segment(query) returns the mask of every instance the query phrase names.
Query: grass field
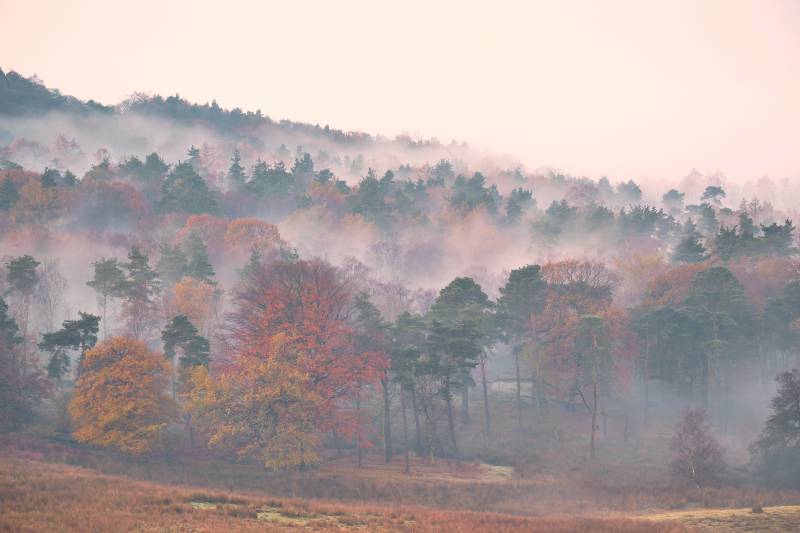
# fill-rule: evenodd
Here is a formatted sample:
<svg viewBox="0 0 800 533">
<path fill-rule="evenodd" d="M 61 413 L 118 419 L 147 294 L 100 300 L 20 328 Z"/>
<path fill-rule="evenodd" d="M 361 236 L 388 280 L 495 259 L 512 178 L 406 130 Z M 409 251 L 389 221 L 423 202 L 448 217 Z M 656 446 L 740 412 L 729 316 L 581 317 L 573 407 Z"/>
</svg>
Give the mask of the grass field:
<svg viewBox="0 0 800 533">
<path fill-rule="evenodd" d="M 313 500 L 275 498 L 256 493 L 218 492 L 183 486 L 172 486 L 134 480 L 122 476 L 101 474 L 91 469 L 5 455 L 0 460 L 0 530 L 19 532 L 114 531 L 183 532 L 304 530 L 309 531 L 375 531 L 468 532 L 491 531 L 562 532 L 581 531 L 601 533 L 647 531 L 658 533 L 677 533 L 689 530 L 677 522 L 620 517 L 528 517 L 497 513 L 428 508 L 417 506 L 374 505 Z"/>
</svg>

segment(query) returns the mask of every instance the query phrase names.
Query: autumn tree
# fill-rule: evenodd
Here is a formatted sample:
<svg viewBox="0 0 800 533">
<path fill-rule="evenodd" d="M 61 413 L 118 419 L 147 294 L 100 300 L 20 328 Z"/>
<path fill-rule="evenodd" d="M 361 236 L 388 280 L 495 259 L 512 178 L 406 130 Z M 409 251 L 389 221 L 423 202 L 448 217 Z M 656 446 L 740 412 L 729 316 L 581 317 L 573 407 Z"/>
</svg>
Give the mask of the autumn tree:
<svg viewBox="0 0 800 533">
<path fill-rule="evenodd" d="M 170 397 L 165 394 L 168 383 L 168 368 L 163 356 L 149 350 L 143 342 L 128 337 L 114 337 L 88 350 L 81 366 L 81 371 L 69 409 L 74 425 L 73 437 L 78 441 L 96 446 L 114 448 L 127 453 L 138 455 L 150 453 L 164 447 L 167 427 L 174 419 L 175 407 Z"/>
<path fill-rule="evenodd" d="M 679 480 L 699 487 L 705 485 L 719 481 L 725 470 L 723 450 L 714 437 L 710 434 L 710 425 L 703 410 L 695 410 L 689 409 L 684 414 L 682 419 L 675 428 L 670 445 L 673 456 L 669 466 L 672 473 Z"/>
<path fill-rule="evenodd" d="M 352 311 L 352 292 L 335 268 L 320 260 L 302 260 L 290 261 L 278 260 L 268 265 L 258 264 L 242 283 L 234 299 L 235 310 L 231 313 L 227 334 L 228 358 L 234 361 L 249 354 L 262 358 L 271 356 L 264 349 L 265 343 L 278 334 L 285 335 L 285 352 L 293 354 L 290 362 L 300 375 L 308 377 L 309 394 L 319 398 L 319 430 L 330 430 L 336 425 L 345 434 L 355 434 L 352 419 L 339 409 L 341 399 L 351 396 L 363 382 L 376 382 L 386 364 L 385 359 L 376 357 L 363 358 L 354 348 L 352 327 L 349 322 Z"/>
<path fill-rule="evenodd" d="M 189 405 L 197 420 L 208 436 L 209 446 L 232 451 L 238 456 L 256 458 L 267 468 L 278 470 L 307 467 L 319 462 L 318 448 L 322 432 L 328 421 L 328 400 L 320 395 L 321 389 L 313 384 L 313 378 L 296 364 L 299 357 L 296 343 L 286 334 L 279 333 L 262 339 L 261 349 L 257 352 L 243 352 L 229 365 L 224 366 L 217 375 L 211 375 L 203 365 L 192 369 L 192 384 L 188 392 Z"/>
<path fill-rule="evenodd" d="M 601 383 L 610 381 L 612 372 L 613 364 L 609 347 L 609 335 L 607 326 L 604 320 L 598 316 L 586 315 L 581 317 L 577 328 L 575 353 L 578 370 L 578 380 L 575 385 L 578 393 L 591 416 L 590 456 L 593 460 L 596 455 L 596 438 L 598 407 L 598 389 Z M 583 387 L 587 385 L 591 388 L 591 396 L 588 401 L 583 392 Z"/>
</svg>

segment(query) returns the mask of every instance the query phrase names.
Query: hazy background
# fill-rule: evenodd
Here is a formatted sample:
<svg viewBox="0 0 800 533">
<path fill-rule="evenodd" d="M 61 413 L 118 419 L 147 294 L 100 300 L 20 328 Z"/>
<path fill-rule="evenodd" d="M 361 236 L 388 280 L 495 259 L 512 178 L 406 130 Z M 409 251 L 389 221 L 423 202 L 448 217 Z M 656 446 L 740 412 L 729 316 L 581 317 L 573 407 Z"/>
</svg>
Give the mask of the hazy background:
<svg viewBox="0 0 800 533">
<path fill-rule="evenodd" d="M 0 0 L 0 58 L 3 68 L 38 77 L 64 93 L 113 105 L 135 91 L 181 95 L 198 103 L 215 99 L 224 107 L 259 109 L 273 118 L 286 118 L 393 136 L 404 132 L 445 141 L 456 140 L 519 156 L 530 168 L 550 164 L 576 174 L 674 180 L 695 167 L 705 173 L 720 170 L 735 181 L 763 177 L 800 179 L 800 1 L 740 1 L 488 2 L 478 5 L 465 2 L 336 2 L 66 1 Z"/>
</svg>

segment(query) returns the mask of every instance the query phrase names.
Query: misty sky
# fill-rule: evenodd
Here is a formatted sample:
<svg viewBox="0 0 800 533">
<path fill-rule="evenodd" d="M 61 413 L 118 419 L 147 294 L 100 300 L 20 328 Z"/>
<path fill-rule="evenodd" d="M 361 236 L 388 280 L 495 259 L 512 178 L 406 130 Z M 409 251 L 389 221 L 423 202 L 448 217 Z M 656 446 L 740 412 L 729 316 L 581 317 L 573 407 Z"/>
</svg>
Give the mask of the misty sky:
<svg viewBox="0 0 800 533">
<path fill-rule="evenodd" d="M 800 179 L 800 0 L 734 1 L 492 2 L 342 1 L 299 2 L 71 1 L 0 0 L 0 68 L 37 76 L 64 93 L 114 104 L 136 91 L 166 94 L 178 93 L 193 101 L 217 100 L 222 106 L 258 109 L 271 116 L 389 135 L 400 133 L 462 141 L 517 156 L 530 168 L 547 164 L 590 177 L 607 174 L 615 178 L 680 178 L 694 166 L 703 172 L 720 170 L 735 179 L 770 177 Z"/>
</svg>

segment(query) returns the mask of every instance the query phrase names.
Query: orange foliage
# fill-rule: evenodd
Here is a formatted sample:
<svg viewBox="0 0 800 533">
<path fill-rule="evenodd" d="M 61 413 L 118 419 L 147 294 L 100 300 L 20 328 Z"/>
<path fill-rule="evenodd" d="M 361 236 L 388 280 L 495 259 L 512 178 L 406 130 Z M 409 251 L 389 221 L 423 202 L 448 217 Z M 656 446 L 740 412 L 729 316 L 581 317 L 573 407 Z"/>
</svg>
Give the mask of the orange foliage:
<svg viewBox="0 0 800 533">
<path fill-rule="evenodd" d="M 81 366 L 74 396 L 68 409 L 75 425 L 73 436 L 78 441 L 102 447 L 109 447 L 133 454 L 146 454 L 162 446 L 167 425 L 174 418 L 175 408 L 172 400 L 164 393 L 169 382 L 168 363 L 161 354 L 151 352 L 143 342 L 124 337 L 115 337 L 99 344 L 87 352 Z"/>
<path fill-rule="evenodd" d="M 13 210 L 18 220 L 24 220 L 36 223 L 43 223 L 58 216 L 63 203 L 58 190 L 56 187 L 43 187 L 41 183 L 38 179 L 32 179 L 22 186 L 19 192 L 19 199 Z"/>
<path fill-rule="evenodd" d="M 287 340 L 286 350 L 293 354 L 293 364 L 298 371 L 309 376 L 310 392 L 320 398 L 320 428 L 327 428 L 344 420 L 336 408 L 338 399 L 351 393 L 363 382 L 376 380 L 385 367 L 386 359 L 376 357 L 365 360 L 355 353 L 351 328 L 347 322 L 351 311 L 351 290 L 341 281 L 338 270 L 319 260 L 293 262 L 278 261 L 268 267 L 264 266 L 252 273 L 237 296 L 237 310 L 233 313 L 229 339 L 234 360 L 244 357 L 270 357 L 269 352 L 265 352 L 265 344 L 277 334 L 283 334 Z M 350 428 L 339 426 L 340 433 L 347 433 Z"/>
<path fill-rule="evenodd" d="M 761 259 L 743 258 L 732 262 L 727 266 L 742 284 L 751 303 L 759 310 L 763 309 L 767 299 L 777 296 L 786 285 L 792 281 L 800 279 L 800 262 L 796 259 L 776 257 L 769 257 Z"/>
<path fill-rule="evenodd" d="M 176 283 L 173 290 L 175 297 L 174 302 L 175 314 L 182 314 L 188 317 L 191 322 L 201 331 L 204 331 L 214 313 L 216 304 L 216 290 L 214 286 L 204 281 L 189 277 L 185 277 Z"/>
<path fill-rule="evenodd" d="M 654 278 L 648 283 L 643 302 L 644 306 L 652 308 L 680 305 L 688 295 L 693 281 L 696 274 L 709 268 L 709 263 L 700 263 L 698 264 L 682 264 L 672 266 L 667 270 Z"/>
<path fill-rule="evenodd" d="M 323 400 L 315 391 L 308 374 L 298 369 L 294 362 L 297 357 L 294 344 L 289 337 L 280 333 L 265 340 L 260 353 L 246 353 L 212 377 L 203 366 L 192 370 L 188 395 L 188 409 L 197 414 L 196 419 L 209 437 L 209 445 L 232 450 L 240 457 L 256 457 L 267 467 L 276 470 L 310 465 L 318 462 L 317 448 L 320 442 L 320 417 L 324 415 Z"/>
<path fill-rule="evenodd" d="M 667 271 L 669 267 L 662 254 L 655 254 L 649 255 L 637 254 L 626 258 L 616 258 L 613 263 L 616 270 L 620 273 L 621 283 L 616 295 L 616 300 L 625 307 L 634 307 L 640 303 L 651 280 Z"/>
<path fill-rule="evenodd" d="M 280 246 L 282 243 L 277 227 L 260 219 L 247 219 L 234 219 L 228 225 L 225 233 L 224 240 L 226 248 L 234 251 L 243 252 L 249 252 L 254 247 L 263 252 L 266 249 Z"/>
<path fill-rule="evenodd" d="M 175 239 L 177 243 L 184 243 L 192 233 L 196 233 L 207 247 L 209 254 L 218 254 L 223 250 L 224 246 L 225 236 L 228 226 L 227 220 L 207 214 L 193 215 L 188 218 L 183 228 L 178 231 Z"/>
</svg>

